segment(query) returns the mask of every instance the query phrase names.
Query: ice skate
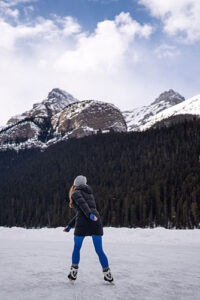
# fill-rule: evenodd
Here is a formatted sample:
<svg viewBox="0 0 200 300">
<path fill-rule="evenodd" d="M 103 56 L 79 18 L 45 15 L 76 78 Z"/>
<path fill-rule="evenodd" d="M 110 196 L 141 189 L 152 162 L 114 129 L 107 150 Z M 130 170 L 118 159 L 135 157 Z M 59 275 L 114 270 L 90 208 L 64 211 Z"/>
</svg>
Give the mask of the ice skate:
<svg viewBox="0 0 200 300">
<path fill-rule="evenodd" d="M 104 276 L 104 280 L 110 283 L 114 284 L 114 279 L 111 273 L 111 271 L 109 267 L 108 268 L 104 268 L 103 271 Z"/>
<path fill-rule="evenodd" d="M 71 266 L 70 270 L 70 274 L 69 272 L 68 277 L 71 283 L 74 283 L 77 278 L 78 268 L 78 266 Z"/>
</svg>

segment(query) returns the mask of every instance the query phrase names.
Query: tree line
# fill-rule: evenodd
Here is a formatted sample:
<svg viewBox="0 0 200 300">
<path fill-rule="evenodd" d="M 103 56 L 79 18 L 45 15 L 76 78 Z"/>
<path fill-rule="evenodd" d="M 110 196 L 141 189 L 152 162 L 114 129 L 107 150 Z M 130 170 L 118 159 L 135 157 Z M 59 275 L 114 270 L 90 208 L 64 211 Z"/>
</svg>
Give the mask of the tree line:
<svg viewBox="0 0 200 300">
<path fill-rule="evenodd" d="M 69 207 L 68 191 L 77 175 L 82 174 L 86 176 L 89 184 L 93 189 L 96 202 L 104 226 L 150 227 L 161 226 L 168 228 L 200 228 L 200 222 L 200 120 L 187 121 L 168 128 L 153 129 L 143 132 L 116 133 L 112 132 L 105 134 L 98 134 L 78 139 L 73 138 L 53 145 L 42 152 L 38 149 L 28 149 L 19 151 L 9 150 L 0 152 L 0 226 L 48 227 L 65 226 L 74 213 Z"/>
</svg>

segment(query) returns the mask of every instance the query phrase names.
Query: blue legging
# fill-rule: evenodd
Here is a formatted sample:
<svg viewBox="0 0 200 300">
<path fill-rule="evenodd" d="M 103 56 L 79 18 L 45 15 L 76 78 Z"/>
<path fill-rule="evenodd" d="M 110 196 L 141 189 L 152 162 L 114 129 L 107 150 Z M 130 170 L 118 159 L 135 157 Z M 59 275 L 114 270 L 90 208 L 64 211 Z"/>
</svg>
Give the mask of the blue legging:
<svg viewBox="0 0 200 300">
<path fill-rule="evenodd" d="M 92 235 L 93 242 L 95 249 L 96 252 L 99 258 L 100 263 L 102 267 L 103 268 L 109 267 L 108 266 L 108 261 L 107 257 L 104 252 L 102 246 L 102 236 L 98 235 Z M 80 250 L 83 242 L 83 238 L 84 240 L 85 236 L 78 236 L 74 235 L 74 247 L 72 255 L 72 264 L 79 264 L 80 258 Z"/>
</svg>

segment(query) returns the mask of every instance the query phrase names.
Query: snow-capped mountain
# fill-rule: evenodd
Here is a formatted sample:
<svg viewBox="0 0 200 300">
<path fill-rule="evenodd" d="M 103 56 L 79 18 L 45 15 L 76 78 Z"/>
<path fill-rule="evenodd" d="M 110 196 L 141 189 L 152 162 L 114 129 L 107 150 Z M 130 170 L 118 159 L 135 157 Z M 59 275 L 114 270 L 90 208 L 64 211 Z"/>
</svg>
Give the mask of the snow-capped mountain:
<svg viewBox="0 0 200 300">
<path fill-rule="evenodd" d="M 148 129 L 152 127 L 157 127 L 164 126 L 162 125 L 168 126 L 177 122 L 181 122 L 179 120 L 190 119 L 194 116 L 200 117 L 200 94 L 188 99 L 183 102 L 164 110 L 149 118 L 145 124 L 141 126 L 140 125 L 140 130 L 143 131 Z"/>
<path fill-rule="evenodd" d="M 128 129 L 128 131 L 141 131 L 140 127 L 146 123 L 149 119 L 151 117 L 166 109 L 184 101 L 186 99 L 178 93 L 176 92 L 172 89 L 168 90 L 170 91 L 166 91 L 160 94 L 160 95 L 154 102 L 147 106 L 143 106 L 138 108 L 136 108 L 130 111 L 125 111 L 124 110 L 123 115 L 126 121 Z"/>
<path fill-rule="evenodd" d="M 0 128 L 0 150 L 28 148 L 36 147 L 45 148 L 60 141 L 73 137 L 77 138 L 100 132 L 108 132 L 111 130 L 118 132 L 122 132 L 131 131 L 143 131 L 152 127 L 159 127 L 172 125 L 185 119 L 190 119 L 194 116 L 200 116 L 200 94 L 187 100 L 178 93 L 171 89 L 163 93 L 153 102 L 149 106 L 145 106 L 128 111 L 121 112 L 118 108 L 111 104 L 105 102 L 94 100 L 88 100 L 80 101 L 65 91 L 56 88 L 49 93 L 47 98 L 40 103 L 34 104 L 32 109 L 21 114 L 13 117 L 8 121 L 5 127 Z"/>
<path fill-rule="evenodd" d="M 71 95 L 59 89 L 54 89 L 48 94 L 48 98 L 39 103 L 34 104 L 32 109 L 20 115 L 15 116 L 10 119 L 5 127 L 1 128 L 0 133 L 0 150 L 15 149 L 38 147 L 45 148 L 54 143 L 73 137 L 77 138 L 95 133 L 99 131 L 106 132 L 110 131 L 111 129 L 118 132 L 127 131 L 126 123 L 120 110 L 113 105 L 105 102 L 92 100 L 80 101 L 76 99 Z"/>
<path fill-rule="evenodd" d="M 13 117 L 8 120 L 7 125 L 11 125 L 16 123 L 24 119 L 29 118 L 41 117 L 46 118 L 50 117 L 55 114 L 61 111 L 63 108 L 72 103 L 78 102 L 79 101 L 70 94 L 60 89 L 56 88 L 54 88 L 48 95 L 48 97 L 40 103 L 36 103 L 34 104 L 32 109 L 21 114 L 22 115 L 17 115 Z"/>
</svg>

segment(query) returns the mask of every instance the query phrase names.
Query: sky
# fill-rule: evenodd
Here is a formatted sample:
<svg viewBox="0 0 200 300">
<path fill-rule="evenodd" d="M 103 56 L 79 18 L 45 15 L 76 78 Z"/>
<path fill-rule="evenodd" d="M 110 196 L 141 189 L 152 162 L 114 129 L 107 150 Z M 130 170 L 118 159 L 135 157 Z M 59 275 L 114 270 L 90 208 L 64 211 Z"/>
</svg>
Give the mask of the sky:
<svg viewBox="0 0 200 300">
<path fill-rule="evenodd" d="M 189 98 L 200 93 L 200 78 L 199 74 L 200 66 L 200 0 L 194 0 L 67 0 L 0 0 L 0 125 L 4 125 L 11 116 L 21 113 L 32 108 L 32 104 L 44 100 L 53 88 L 60 88 L 70 93 L 79 100 L 93 99 L 113 103 L 122 110 L 127 110 L 151 103 L 163 92 L 172 88 L 186 98 Z"/>
</svg>

